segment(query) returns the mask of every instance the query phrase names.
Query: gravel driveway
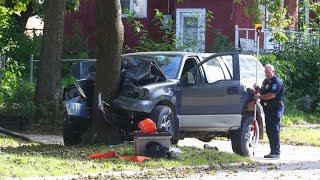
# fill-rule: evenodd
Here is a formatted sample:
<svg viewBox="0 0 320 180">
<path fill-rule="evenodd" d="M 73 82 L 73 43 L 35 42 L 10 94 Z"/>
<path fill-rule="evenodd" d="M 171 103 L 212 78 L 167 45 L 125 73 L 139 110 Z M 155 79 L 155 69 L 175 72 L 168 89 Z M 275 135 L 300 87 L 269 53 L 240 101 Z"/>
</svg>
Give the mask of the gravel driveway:
<svg viewBox="0 0 320 180">
<path fill-rule="evenodd" d="M 215 175 L 201 175 L 196 174 L 190 177 L 186 179 L 320 179 L 320 147 L 301 146 L 283 145 L 281 147 L 282 154 L 280 159 L 267 159 L 263 158 L 264 155 L 269 153 L 269 144 L 260 144 L 256 147 L 255 156 L 250 158 L 262 165 L 255 168 L 240 168 L 236 170 L 228 171 L 220 171 Z M 179 141 L 178 146 L 193 146 L 198 147 L 202 149 L 204 144 L 208 144 L 212 146 L 216 146 L 221 151 L 228 152 L 232 153 L 231 142 L 229 141 L 224 141 L 214 140 L 208 143 L 204 143 L 196 139 L 191 138 L 187 138 L 184 140 Z M 45 143 L 63 144 L 62 135 L 26 135 L 33 140 Z"/>
</svg>

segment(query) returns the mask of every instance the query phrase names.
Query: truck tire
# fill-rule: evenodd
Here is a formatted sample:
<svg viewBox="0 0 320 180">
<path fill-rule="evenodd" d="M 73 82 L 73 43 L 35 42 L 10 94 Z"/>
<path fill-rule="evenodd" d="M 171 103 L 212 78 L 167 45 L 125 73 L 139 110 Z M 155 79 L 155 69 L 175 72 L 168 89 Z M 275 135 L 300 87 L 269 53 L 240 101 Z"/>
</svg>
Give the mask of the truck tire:
<svg viewBox="0 0 320 180">
<path fill-rule="evenodd" d="M 160 128 L 165 128 L 166 131 L 170 132 L 172 136 L 171 143 L 173 144 L 177 144 L 179 140 L 178 137 L 178 123 L 175 121 L 177 121 L 173 114 L 173 113 L 170 107 L 163 105 L 158 105 L 151 111 L 150 115 L 150 119 L 154 121 L 157 125 L 157 128 L 162 129 Z"/>
<path fill-rule="evenodd" d="M 63 127 L 63 135 L 64 145 L 66 146 L 70 146 L 80 144 L 81 140 L 81 134 L 79 130 L 78 131 L 76 126 L 75 128 L 73 124 L 67 124 L 69 123 L 65 121 Z"/>
<path fill-rule="evenodd" d="M 256 146 L 258 142 L 259 136 L 259 128 L 257 123 L 257 127 L 256 129 L 257 133 L 257 136 L 255 137 L 253 136 L 254 130 L 253 121 L 254 123 L 254 118 L 251 116 L 243 116 L 241 122 L 241 127 L 237 130 L 232 132 L 231 139 L 232 148 L 234 152 L 234 153 L 238 154 L 242 156 L 249 156 L 252 154 L 253 150 L 253 146 Z"/>
</svg>

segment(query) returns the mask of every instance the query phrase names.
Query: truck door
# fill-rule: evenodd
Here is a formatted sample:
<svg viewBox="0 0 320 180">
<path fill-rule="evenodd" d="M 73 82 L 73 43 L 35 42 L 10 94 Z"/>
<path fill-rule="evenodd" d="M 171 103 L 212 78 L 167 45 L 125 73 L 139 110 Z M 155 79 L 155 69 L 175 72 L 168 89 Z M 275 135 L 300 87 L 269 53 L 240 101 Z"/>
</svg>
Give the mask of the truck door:
<svg viewBox="0 0 320 180">
<path fill-rule="evenodd" d="M 227 130 L 231 127 L 236 128 L 240 127 L 241 123 L 240 103 L 239 58 L 238 53 L 232 53 L 233 61 L 233 77 L 226 76 L 225 72 L 221 66 L 226 66 L 219 60 L 219 56 L 225 54 L 220 53 L 211 56 L 205 59 L 199 64 L 184 75 L 181 79 L 182 88 L 181 89 L 181 106 L 179 114 L 180 124 L 180 130 L 191 130 L 195 131 L 199 130 L 203 131 L 204 130 L 216 129 Z M 197 81 L 195 78 L 195 74 L 201 70 L 204 72 L 205 81 Z"/>
</svg>

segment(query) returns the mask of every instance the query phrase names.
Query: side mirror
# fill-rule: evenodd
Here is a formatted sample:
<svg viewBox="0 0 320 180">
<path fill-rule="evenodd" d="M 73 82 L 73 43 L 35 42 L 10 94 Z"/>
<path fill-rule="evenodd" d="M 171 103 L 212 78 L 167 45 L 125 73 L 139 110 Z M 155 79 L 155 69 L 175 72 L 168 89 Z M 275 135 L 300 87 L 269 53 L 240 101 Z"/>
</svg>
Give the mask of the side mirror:
<svg viewBox="0 0 320 180">
<path fill-rule="evenodd" d="M 191 85 L 195 84 L 195 80 L 194 76 L 192 72 L 187 72 L 187 81 L 188 85 Z"/>
</svg>

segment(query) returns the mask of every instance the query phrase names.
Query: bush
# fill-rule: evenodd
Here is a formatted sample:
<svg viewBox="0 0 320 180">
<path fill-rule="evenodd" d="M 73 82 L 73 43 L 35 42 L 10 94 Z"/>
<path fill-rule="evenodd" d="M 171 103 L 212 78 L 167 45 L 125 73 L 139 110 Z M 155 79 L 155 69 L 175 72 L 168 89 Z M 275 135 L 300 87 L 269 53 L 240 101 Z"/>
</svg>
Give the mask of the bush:
<svg viewBox="0 0 320 180">
<path fill-rule="evenodd" d="M 217 53 L 220 52 L 230 52 L 235 50 L 234 45 L 235 44 L 232 44 L 229 40 L 228 36 L 225 35 L 218 31 L 214 31 L 215 37 L 213 52 Z"/>
<path fill-rule="evenodd" d="M 320 56 L 320 45 L 311 45 L 307 43 L 288 42 L 284 46 L 285 48 L 270 55 L 263 55 L 260 59 L 263 64 L 271 64 L 275 66 L 276 72 L 279 76 L 284 82 L 285 88 L 285 96 L 290 102 L 295 103 L 297 108 L 305 112 L 320 112 L 320 64 L 318 59 Z"/>
<path fill-rule="evenodd" d="M 32 115 L 34 109 L 33 104 L 33 99 L 32 99 L 34 92 L 34 88 L 33 84 L 29 83 L 29 82 L 22 79 L 20 71 L 24 69 L 24 67 L 19 65 L 16 61 L 11 60 L 7 62 L 7 68 L 2 70 L 1 74 L 0 97 L 1 110 L 7 113 L 29 117 Z"/>
<path fill-rule="evenodd" d="M 33 97 L 34 93 L 34 88 L 33 84 L 30 83 L 21 79 L 19 79 L 17 85 L 17 89 L 10 95 L 6 95 L 4 94 L 1 96 L 2 110 L 3 111 L 9 114 L 13 114 L 25 117 L 31 117 L 34 111 Z"/>
</svg>

